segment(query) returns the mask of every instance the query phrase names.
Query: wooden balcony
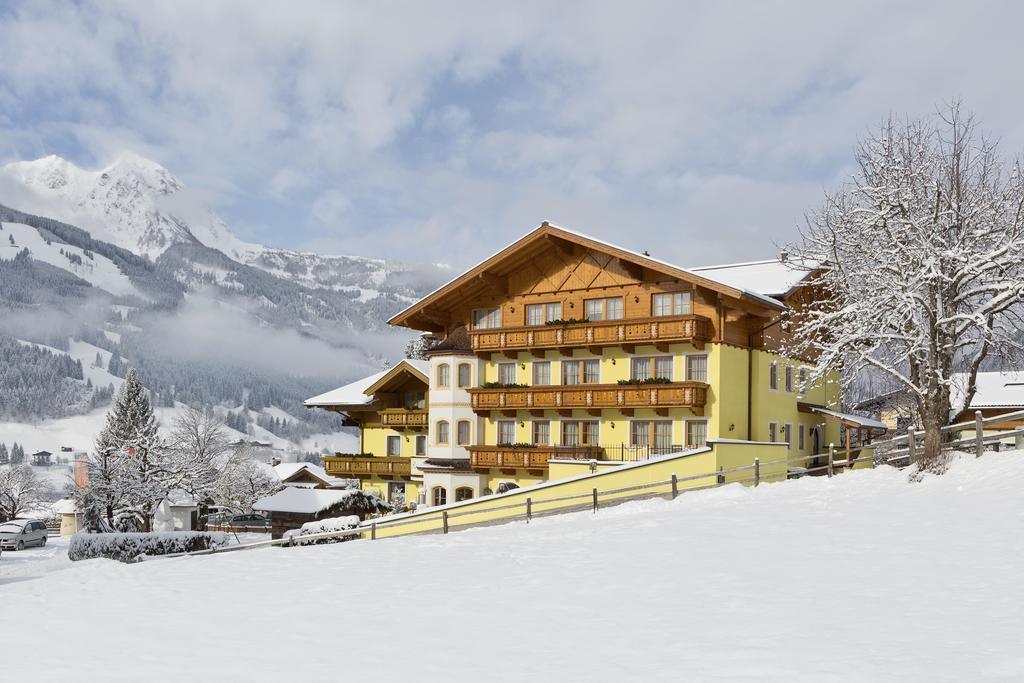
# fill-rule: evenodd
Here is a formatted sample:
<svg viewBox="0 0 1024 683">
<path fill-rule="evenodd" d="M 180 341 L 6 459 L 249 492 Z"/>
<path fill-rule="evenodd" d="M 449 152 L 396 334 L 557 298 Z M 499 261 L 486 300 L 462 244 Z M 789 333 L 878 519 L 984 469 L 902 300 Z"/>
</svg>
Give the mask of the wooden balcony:
<svg viewBox="0 0 1024 683">
<path fill-rule="evenodd" d="M 368 455 L 337 454 L 328 456 L 322 456 L 323 466 L 328 474 L 340 478 L 366 478 L 370 477 L 391 478 L 409 477 L 411 473 L 411 458 L 403 457 L 376 457 Z"/>
<path fill-rule="evenodd" d="M 625 320 L 610 320 L 554 326 L 540 326 L 471 330 L 470 334 L 472 350 L 479 354 L 528 351 L 539 352 L 551 349 L 567 349 L 589 347 L 621 346 L 631 353 L 636 345 L 654 345 L 666 351 L 669 343 L 689 342 L 700 348 L 711 338 L 711 321 L 703 316 L 689 315 Z"/>
<path fill-rule="evenodd" d="M 602 459 L 604 450 L 599 447 L 525 446 L 471 446 L 466 449 L 470 452 L 470 467 L 475 469 L 506 468 L 547 469 L 549 459 L 561 458 L 584 459 Z"/>
<path fill-rule="evenodd" d="M 475 388 L 469 390 L 473 410 L 479 413 L 502 411 L 513 413 L 518 410 L 547 410 L 570 411 L 574 409 L 583 409 L 598 414 L 601 409 L 618 409 L 628 414 L 635 409 L 650 408 L 662 411 L 672 408 L 688 408 L 701 415 L 707 399 L 707 383 L 688 381 L 662 384 L 624 385 L 594 384 L 558 385 L 506 388 Z"/>
<path fill-rule="evenodd" d="M 385 409 L 381 411 L 381 421 L 384 426 L 389 427 L 403 429 L 422 429 L 427 427 L 428 421 L 428 414 L 426 410 L 413 410 L 396 408 L 394 409 Z"/>
</svg>

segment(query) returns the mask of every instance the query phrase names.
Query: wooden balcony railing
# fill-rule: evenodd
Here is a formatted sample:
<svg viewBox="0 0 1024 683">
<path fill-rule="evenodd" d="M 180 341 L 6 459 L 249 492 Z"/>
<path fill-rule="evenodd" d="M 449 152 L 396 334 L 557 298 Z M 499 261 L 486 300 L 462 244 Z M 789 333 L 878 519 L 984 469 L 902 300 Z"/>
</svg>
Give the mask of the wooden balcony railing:
<svg viewBox="0 0 1024 683">
<path fill-rule="evenodd" d="M 466 449 L 470 452 L 470 468 L 518 468 L 535 469 L 548 468 L 548 460 L 558 458 L 585 459 L 602 459 L 603 449 L 598 447 L 581 446 L 577 447 L 549 446 L 471 446 Z"/>
<path fill-rule="evenodd" d="M 408 428 L 425 428 L 428 423 L 428 414 L 426 410 L 417 410 L 399 409 L 385 409 L 381 411 L 382 424 L 387 427 Z"/>
<path fill-rule="evenodd" d="M 360 478 L 376 476 L 381 477 L 408 477 L 411 473 L 411 458 L 405 457 L 376 457 L 368 455 L 334 454 L 322 456 L 323 465 L 328 474 L 342 478 Z"/>
<path fill-rule="evenodd" d="M 626 411 L 643 408 L 663 409 L 676 407 L 689 408 L 701 413 L 707 399 L 707 383 L 688 381 L 662 384 L 626 385 L 591 384 L 498 388 L 475 388 L 469 390 L 473 410 L 478 412 L 527 410 L 618 409 Z"/>
<path fill-rule="evenodd" d="M 641 344 L 665 345 L 670 343 L 689 342 L 699 347 L 711 338 L 711 323 L 709 319 L 696 315 L 678 316 L 623 320 L 609 320 L 553 326 L 541 326 L 470 330 L 472 349 L 476 352 L 509 352 L 581 347 L 620 346 L 630 347 Z"/>
</svg>

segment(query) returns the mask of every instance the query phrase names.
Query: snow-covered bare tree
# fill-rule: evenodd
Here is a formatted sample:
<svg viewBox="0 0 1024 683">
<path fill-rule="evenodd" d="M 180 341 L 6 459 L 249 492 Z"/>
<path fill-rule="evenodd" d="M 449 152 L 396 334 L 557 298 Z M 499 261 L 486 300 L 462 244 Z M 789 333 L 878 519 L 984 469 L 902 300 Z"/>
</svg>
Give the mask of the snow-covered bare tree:
<svg viewBox="0 0 1024 683">
<path fill-rule="evenodd" d="M 223 466 L 231 451 L 228 434 L 224 422 L 211 411 L 203 411 L 189 407 L 175 420 L 170 439 L 169 466 L 172 487 L 179 488 L 201 497 L 205 496 L 214 485 L 219 474 L 219 468 Z"/>
<path fill-rule="evenodd" d="M 795 335 L 790 353 L 818 359 L 817 377 L 840 370 L 848 387 L 865 369 L 890 379 L 914 400 L 925 431 L 923 466 L 934 466 L 942 446 L 941 428 L 972 400 L 977 372 L 987 358 L 1007 357 L 1022 348 L 1021 304 L 1024 294 L 1024 182 L 1019 164 L 1003 160 L 996 143 L 982 135 L 975 121 L 955 104 L 934 117 L 908 121 L 891 120 L 861 142 L 856 151 L 857 172 L 845 186 L 827 195 L 822 209 L 810 214 L 799 245 L 793 246 L 794 261 L 818 267 L 808 279 L 814 294 L 795 313 Z M 965 386 L 951 392 L 955 373 L 965 373 Z M 952 406 L 952 394 L 961 398 Z"/>
<path fill-rule="evenodd" d="M 10 520 L 36 509 L 41 504 L 47 501 L 52 491 L 49 485 L 43 480 L 37 477 L 31 466 L 27 465 L 14 465 L 0 470 L 0 522 Z"/>
<path fill-rule="evenodd" d="M 280 480 L 268 466 L 255 460 L 255 455 L 249 448 L 244 447 L 233 450 L 225 462 L 211 494 L 216 503 L 230 506 L 245 512 L 251 512 L 253 504 L 262 497 L 271 495 L 282 488 Z"/>
</svg>

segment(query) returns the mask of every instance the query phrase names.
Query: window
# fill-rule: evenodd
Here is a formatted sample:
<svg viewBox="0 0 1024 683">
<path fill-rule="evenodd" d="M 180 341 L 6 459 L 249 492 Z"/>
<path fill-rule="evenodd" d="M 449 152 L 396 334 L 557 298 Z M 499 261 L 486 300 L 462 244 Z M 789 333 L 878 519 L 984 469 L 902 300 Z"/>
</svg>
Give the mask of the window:
<svg viewBox="0 0 1024 683">
<path fill-rule="evenodd" d="M 784 381 L 785 391 L 792 393 L 794 390 L 794 380 L 793 367 L 790 365 L 786 365 L 784 368 Z"/>
<path fill-rule="evenodd" d="M 679 315 L 689 315 L 692 309 L 691 292 L 677 292 L 668 294 L 655 294 L 652 298 L 652 314 L 657 317 Z"/>
<path fill-rule="evenodd" d="M 778 390 L 778 364 L 776 361 L 772 361 L 769 367 L 769 389 L 773 391 Z"/>
<path fill-rule="evenodd" d="M 768 432 L 768 441 L 773 443 L 777 441 L 778 433 L 778 425 L 774 422 L 770 422 Z"/>
<path fill-rule="evenodd" d="M 609 320 L 621 319 L 623 314 L 623 300 L 620 296 L 611 298 L 599 299 L 591 299 L 585 300 L 585 312 L 586 318 L 592 321 Z"/>
<path fill-rule="evenodd" d="M 450 386 L 450 366 L 446 363 L 445 363 L 438 366 L 437 371 L 437 386 L 440 388 L 445 388 Z"/>
<path fill-rule="evenodd" d="M 407 391 L 404 395 L 404 405 L 407 410 L 420 410 L 424 409 L 426 405 L 425 401 L 426 393 L 422 391 Z"/>
<path fill-rule="evenodd" d="M 600 361 L 597 359 L 589 359 L 585 360 L 566 360 L 562 361 L 562 382 L 567 385 L 584 384 L 582 383 L 595 384 L 600 382 Z"/>
<path fill-rule="evenodd" d="M 540 446 L 545 446 L 550 444 L 550 422 L 546 420 L 536 420 L 532 422 L 532 444 Z"/>
<path fill-rule="evenodd" d="M 388 456 L 401 456 L 401 437 L 388 435 L 386 441 L 386 451 Z"/>
<path fill-rule="evenodd" d="M 672 445 L 672 421 L 648 421 L 638 420 L 630 423 L 630 442 L 632 446 L 650 448 L 659 453 L 670 452 Z"/>
<path fill-rule="evenodd" d="M 415 438 L 415 456 L 426 456 L 426 442 L 427 440 L 425 435 L 417 435 Z"/>
<path fill-rule="evenodd" d="M 806 447 L 805 425 L 802 424 L 798 426 L 798 451 L 804 451 Z"/>
<path fill-rule="evenodd" d="M 458 487 L 455 492 L 455 501 L 458 502 L 472 499 L 474 497 L 472 488 L 468 487 Z"/>
<path fill-rule="evenodd" d="M 661 378 L 671 380 L 673 376 L 673 361 L 671 356 L 663 356 L 659 357 L 637 357 L 631 359 L 631 378 L 637 380 L 643 380 L 653 378 Z"/>
<path fill-rule="evenodd" d="M 449 424 L 446 420 L 437 421 L 436 428 L 436 443 L 440 445 L 447 445 L 449 442 Z"/>
<path fill-rule="evenodd" d="M 803 395 L 806 391 L 807 377 L 807 367 L 800 367 L 798 371 L 798 392 Z"/>
<path fill-rule="evenodd" d="M 458 387 L 469 387 L 471 384 L 472 371 L 471 370 L 471 365 L 467 363 L 461 363 L 458 365 L 457 376 L 457 383 Z"/>
<path fill-rule="evenodd" d="M 686 355 L 686 379 L 690 381 L 708 382 L 708 362 L 707 355 L 702 354 Z"/>
<path fill-rule="evenodd" d="M 707 431 L 707 422 L 703 420 L 688 420 L 686 423 L 686 444 L 687 448 L 698 448 L 706 445 Z"/>
<path fill-rule="evenodd" d="M 445 505 L 447 496 L 445 487 L 437 486 L 432 489 L 432 502 L 434 506 L 438 506 Z"/>
<path fill-rule="evenodd" d="M 783 440 L 787 445 L 789 450 L 792 450 L 793 443 L 792 438 L 792 424 L 787 423 L 783 427 Z"/>
<path fill-rule="evenodd" d="M 515 433 L 515 420 L 502 420 L 497 422 L 497 441 L 498 445 L 509 445 L 516 442 Z"/>
<path fill-rule="evenodd" d="M 501 327 L 501 313 L 499 308 L 486 308 L 484 309 L 475 309 L 473 312 L 473 327 L 476 329 L 488 329 Z"/>
<path fill-rule="evenodd" d="M 534 326 L 542 325 L 550 321 L 561 319 L 561 302 L 552 302 L 554 303 L 536 304 L 528 304 L 526 307 L 527 321 L 527 325 Z"/>
<path fill-rule="evenodd" d="M 463 446 L 469 444 L 470 440 L 470 420 L 461 420 L 457 422 L 457 445 Z"/>
<path fill-rule="evenodd" d="M 551 385 L 551 363 L 548 361 L 534 361 L 532 364 L 532 370 L 533 374 L 532 383 L 535 385 Z"/>
<path fill-rule="evenodd" d="M 498 381 L 504 385 L 516 384 L 516 363 L 512 362 L 507 363 L 498 363 Z"/>
<path fill-rule="evenodd" d="M 561 444 L 565 446 L 598 445 L 599 437 L 599 424 L 597 421 L 587 420 L 580 421 L 570 420 L 568 421 L 562 421 L 562 435 Z"/>
</svg>

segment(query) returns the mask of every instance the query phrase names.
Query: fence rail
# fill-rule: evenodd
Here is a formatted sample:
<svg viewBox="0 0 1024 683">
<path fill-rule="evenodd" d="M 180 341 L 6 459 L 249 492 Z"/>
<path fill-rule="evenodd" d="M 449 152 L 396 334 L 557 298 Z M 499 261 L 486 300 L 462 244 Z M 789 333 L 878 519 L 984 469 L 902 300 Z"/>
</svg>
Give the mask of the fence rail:
<svg viewBox="0 0 1024 683">
<path fill-rule="evenodd" d="M 462 524 L 462 528 L 520 520 L 528 523 L 536 517 L 590 509 L 596 513 L 600 508 L 645 498 L 659 497 L 674 499 L 685 493 L 715 488 L 734 483 L 749 483 L 753 485 L 822 473 L 830 477 L 842 470 L 860 465 L 871 465 L 873 461 L 865 459 L 835 460 L 835 446 L 823 453 L 762 461 L 757 457 L 752 464 L 679 477 L 674 474 L 665 480 L 603 490 L 595 488 L 585 493 L 539 499 L 528 496 L 524 500 L 482 509 L 458 510 L 459 503 L 412 513 L 394 519 L 378 518 L 364 521 L 353 529 L 262 541 L 151 558 L 156 559 L 194 555 L 205 555 L 276 546 L 293 546 L 324 539 L 368 536 L 369 540 L 376 540 L 378 531 L 427 522 L 437 522 L 437 528 L 413 533 L 448 533 L 455 526 L 451 522 L 459 518 L 509 510 L 522 510 L 521 514 L 482 522 Z M 785 472 L 764 475 L 763 467 L 786 464 Z M 715 478 L 712 484 L 681 488 L 680 484 Z M 811 466 L 805 467 L 789 465 L 809 462 Z M 825 464 L 814 465 L 820 459 L 825 459 Z M 503 495 L 509 495 L 522 490 L 515 489 Z"/>
</svg>

